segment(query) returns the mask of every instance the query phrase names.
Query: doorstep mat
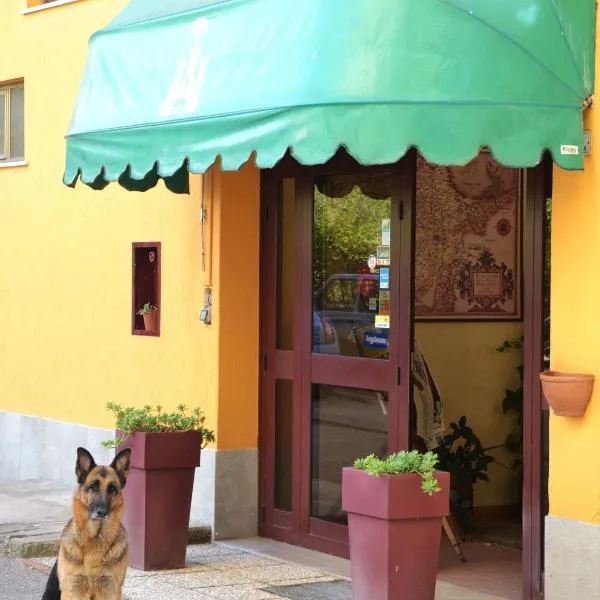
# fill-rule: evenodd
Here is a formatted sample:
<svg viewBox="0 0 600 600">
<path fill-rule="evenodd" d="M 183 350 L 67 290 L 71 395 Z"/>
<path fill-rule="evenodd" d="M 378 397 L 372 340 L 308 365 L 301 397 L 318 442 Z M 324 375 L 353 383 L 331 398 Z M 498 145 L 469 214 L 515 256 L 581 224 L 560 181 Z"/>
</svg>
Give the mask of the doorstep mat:
<svg viewBox="0 0 600 600">
<path fill-rule="evenodd" d="M 297 585 L 263 588 L 264 591 L 292 600 L 352 600 L 352 592 L 351 583 L 343 582 L 318 582 L 313 583 Z"/>
</svg>

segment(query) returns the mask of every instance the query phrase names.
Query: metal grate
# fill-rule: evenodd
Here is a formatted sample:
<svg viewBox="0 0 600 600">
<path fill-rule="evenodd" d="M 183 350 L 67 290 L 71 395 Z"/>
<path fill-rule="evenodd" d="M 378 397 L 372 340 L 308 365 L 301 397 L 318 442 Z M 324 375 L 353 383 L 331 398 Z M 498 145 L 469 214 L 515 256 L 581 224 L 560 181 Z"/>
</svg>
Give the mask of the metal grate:
<svg viewBox="0 0 600 600">
<path fill-rule="evenodd" d="M 292 600 L 352 600 L 352 592 L 351 583 L 341 582 L 321 582 L 315 583 L 287 586 L 283 586 L 264 588 L 264 591 Z"/>
</svg>

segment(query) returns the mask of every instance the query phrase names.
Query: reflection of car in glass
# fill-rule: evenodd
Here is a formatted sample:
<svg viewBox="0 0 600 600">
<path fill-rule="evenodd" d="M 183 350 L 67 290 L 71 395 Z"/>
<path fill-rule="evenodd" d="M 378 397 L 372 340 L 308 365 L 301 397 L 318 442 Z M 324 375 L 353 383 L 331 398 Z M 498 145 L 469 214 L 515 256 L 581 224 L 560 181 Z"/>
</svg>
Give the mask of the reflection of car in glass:
<svg viewBox="0 0 600 600">
<path fill-rule="evenodd" d="M 337 333 L 330 320 L 320 313 L 313 311 L 313 352 L 321 354 L 325 354 L 340 355 L 340 350 Z"/>
<path fill-rule="evenodd" d="M 379 290 L 379 273 L 345 273 L 333 275 L 327 279 L 321 290 L 315 295 L 314 304 L 314 311 L 329 320 L 333 325 L 337 334 L 342 356 L 355 356 L 359 351 L 354 335 L 357 328 L 363 328 L 372 329 L 372 335 L 365 337 L 368 346 L 373 337 L 379 338 L 373 347 L 386 348 L 388 331 L 384 329 L 374 330 L 375 316 L 378 312 Z"/>
</svg>

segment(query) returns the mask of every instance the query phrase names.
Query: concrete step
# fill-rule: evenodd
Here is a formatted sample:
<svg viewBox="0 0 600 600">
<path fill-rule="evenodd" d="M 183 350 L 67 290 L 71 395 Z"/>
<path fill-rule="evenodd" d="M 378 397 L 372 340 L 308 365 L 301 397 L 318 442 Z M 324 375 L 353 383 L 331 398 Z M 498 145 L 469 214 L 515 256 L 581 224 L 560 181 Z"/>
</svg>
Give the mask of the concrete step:
<svg viewBox="0 0 600 600">
<path fill-rule="evenodd" d="M 57 556 L 61 536 L 64 525 L 59 523 L 45 524 L 22 524 L 6 524 L 0 525 L 0 553 L 13 557 L 26 558 L 48 557 Z M 211 527 L 199 526 L 192 526 L 189 531 L 189 544 L 202 544 L 211 542 Z"/>
</svg>

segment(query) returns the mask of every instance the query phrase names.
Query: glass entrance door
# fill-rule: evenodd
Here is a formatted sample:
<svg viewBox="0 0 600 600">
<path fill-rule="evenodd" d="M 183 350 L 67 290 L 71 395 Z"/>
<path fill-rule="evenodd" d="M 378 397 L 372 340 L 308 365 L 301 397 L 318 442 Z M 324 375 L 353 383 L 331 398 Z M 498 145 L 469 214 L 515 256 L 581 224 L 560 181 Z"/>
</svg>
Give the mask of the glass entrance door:
<svg viewBox="0 0 600 600">
<path fill-rule="evenodd" d="M 349 160 L 317 168 L 304 168 L 293 165 L 269 173 L 264 180 L 265 227 L 263 309 L 262 482 L 261 497 L 263 534 L 343 556 L 347 556 L 347 520 L 341 506 L 341 480 L 343 467 L 352 465 L 355 458 L 373 453 L 379 455 L 408 446 L 411 332 L 411 214 L 414 174 L 407 158 L 402 164 L 365 170 Z"/>
</svg>

